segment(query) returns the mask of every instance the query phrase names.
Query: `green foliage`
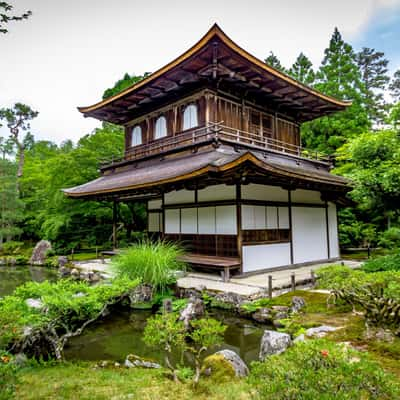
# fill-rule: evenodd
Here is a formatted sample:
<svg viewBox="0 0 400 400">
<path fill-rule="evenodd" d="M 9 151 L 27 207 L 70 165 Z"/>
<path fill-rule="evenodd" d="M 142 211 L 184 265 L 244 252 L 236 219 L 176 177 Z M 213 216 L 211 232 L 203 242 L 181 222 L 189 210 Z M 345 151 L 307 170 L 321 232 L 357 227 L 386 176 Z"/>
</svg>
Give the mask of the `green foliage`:
<svg viewBox="0 0 400 400">
<path fill-rule="evenodd" d="M 185 268 L 185 264 L 176 259 L 184 253 L 180 246 L 174 243 L 162 241 L 152 242 L 147 240 L 133 246 L 123 251 L 113 259 L 112 264 L 115 271 L 118 276 L 127 276 L 133 279 L 139 278 L 143 283 L 147 283 L 153 285 L 157 289 L 161 291 L 165 291 L 168 285 L 176 281 L 175 272 Z"/>
<path fill-rule="evenodd" d="M 10 255 L 15 254 L 20 252 L 24 246 L 24 243 L 19 241 L 13 241 L 11 240 L 4 243 L 3 243 L 1 251 L 2 251 L 2 254 L 6 255 Z"/>
<path fill-rule="evenodd" d="M 270 52 L 268 56 L 265 60 L 265 63 L 277 70 L 283 72 L 285 72 L 285 69 L 281 63 L 276 55 L 271 51 Z"/>
<path fill-rule="evenodd" d="M 227 327 L 220 322 L 214 319 L 210 318 L 206 318 L 202 319 L 196 320 L 191 321 L 191 326 L 193 330 L 189 335 L 195 345 L 198 349 L 205 348 L 209 348 L 217 345 L 221 343 L 223 338 L 223 335 Z"/>
<path fill-rule="evenodd" d="M 13 7 L 14 6 L 9 3 L 2 1 L 0 3 L 0 33 L 4 34 L 8 33 L 7 24 L 14 21 L 20 21 L 28 18 L 32 15 L 32 11 L 26 11 L 20 15 L 16 15 L 12 14 Z"/>
<path fill-rule="evenodd" d="M 362 264 L 362 269 L 367 272 L 391 271 L 400 271 L 400 252 L 398 252 L 393 254 L 375 258 L 369 260 Z"/>
<path fill-rule="evenodd" d="M 381 233 L 381 234 L 378 241 L 379 246 L 380 246 L 384 248 L 392 250 L 393 249 L 398 250 L 400 247 L 400 228 L 396 227 L 391 227 L 385 231 Z"/>
<path fill-rule="evenodd" d="M 356 61 L 356 56 L 351 46 L 343 40 L 339 32 L 336 27 L 330 41 L 329 46 L 325 51 L 325 55 L 320 68 L 316 76 L 316 83 L 314 87 L 323 93 L 344 100 L 352 100 L 352 105 L 345 110 L 334 115 L 320 118 L 302 125 L 302 139 L 306 146 L 328 154 L 334 153 L 340 147 L 350 138 L 355 137 L 369 128 L 370 124 L 364 103 L 365 93 L 365 87 L 362 81 L 360 71 Z"/>
<path fill-rule="evenodd" d="M 268 298 L 262 298 L 250 302 L 244 303 L 242 304 L 240 308 L 244 311 L 248 313 L 252 313 L 255 312 L 261 308 L 268 307 L 272 306 L 272 300 Z"/>
<path fill-rule="evenodd" d="M 311 61 L 308 58 L 302 51 L 297 58 L 295 62 L 289 70 L 288 74 L 300 82 L 306 85 L 311 86 L 315 83 L 315 77 L 316 79 L 315 73 L 313 69 Z"/>
<path fill-rule="evenodd" d="M 110 284 L 103 283 L 92 287 L 86 282 L 67 280 L 60 280 L 54 283 L 46 281 L 41 283 L 29 282 L 17 288 L 12 295 L 7 296 L 0 300 L 0 348 L 5 348 L 11 343 L 20 340 L 24 337 L 24 330 L 28 327 L 33 330 L 38 331 L 47 327 L 49 323 L 55 324 L 55 328 L 62 329 L 66 326 L 74 328 L 83 321 L 89 320 L 98 314 L 106 304 L 111 302 L 134 289 L 139 281 L 123 277 L 114 279 Z M 39 299 L 44 305 L 40 308 L 31 307 L 26 303 L 27 299 Z"/>
<path fill-rule="evenodd" d="M 389 86 L 390 92 L 395 101 L 400 102 L 400 69 L 394 73 L 393 78 Z"/>
<path fill-rule="evenodd" d="M 10 354 L 1 350 L 0 351 L 0 400 L 7 400 L 12 399 L 15 393 L 16 385 L 18 383 L 17 376 L 17 368 L 13 362 L 13 356 Z"/>
<path fill-rule="evenodd" d="M 354 188 L 351 194 L 352 198 L 359 203 L 360 208 L 366 211 L 371 212 L 375 215 L 380 215 L 387 218 L 390 212 L 398 212 L 398 205 L 400 202 L 400 138 L 395 131 L 387 130 L 383 130 L 378 132 L 370 132 L 364 133 L 358 137 L 351 140 L 339 150 L 339 159 L 347 162 L 335 171 L 348 177 L 354 182 Z"/>
<path fill-rule="evenodd" d="M 149 72 L 145 72 L 142 76 L 130 75 L 126 72 L 122 79 L 118 80 L 114 85 L 114 86 L 105 90 L 103 94 L 103 99 L 105 99 L 115 95 L 119 93 L 125 89 L 139 82 L 151 74 Z"/>
<path fill-rule="evenodd" d="M 232 382 L 235 378 L 236 374 L 234 369 L 231 363 L 227 361 L 225 357 L 221 354 L 212 354 L 204 359 L 202 367 L 203 372 L 210 370 L 211 374 L 210 374 L 213 382 Z"/>
<path fill-rule="evenodd" d="M 374 399 L 380 400 L 397 398 L 400 394 L 400 388 L 394 377 L 386 373 L 374 362 L 369 359 L 367 355 L 352 350 L 325 340 L 317 340 L 298 343 L 283 354 L 270 357 L 264 362 L 253 363 L 249 381 L 255 388 L 261 398 L 285 399 L 315 399 L 319 398 L 336 400 L 353 399 L 351 400 Z"/>
<path fill-rule="evenodd" d="M 184 309 L 187 305 L 188 304 L 188 300 L 187 298 L 184 298 L 180 299 L 176 299 L 172 301 L 173 312 L 179 312 Z"/>
</svg>

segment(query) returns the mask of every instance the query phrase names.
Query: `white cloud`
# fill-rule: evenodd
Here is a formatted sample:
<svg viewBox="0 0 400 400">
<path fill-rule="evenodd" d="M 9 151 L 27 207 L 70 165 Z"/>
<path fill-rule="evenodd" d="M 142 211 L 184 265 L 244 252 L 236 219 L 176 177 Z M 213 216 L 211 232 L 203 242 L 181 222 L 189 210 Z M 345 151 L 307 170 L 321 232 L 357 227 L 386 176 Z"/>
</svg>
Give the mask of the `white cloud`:
<svg viewBox="0 0 400 400">
<path fill-rule="evenodd" d="M 75 108 L 79 105 L 89 105 L 99 100 L 104 89 L 110 86 L 126 72 L 139 73 L 156 70 L 183 52 L 202 36 L 214 22 L 218 22 L 228 35 L 240 45 L 261 59 L 272 49 L 286 65 L 290 65 L 302 49 L 318 65 L 334 27 L 338 27 L 349 42 L 362 32 L 376 13 L 381 9 L 399 6 L 400 0 L 307 0 L 267 0 L 239 1 L 205 0 L 201 1 L 155 0 L 140 1 L 134 0 L 72 0 L 68 1 L 56 0 L 18 0 L 18 10 L 32 9 L 33 15 L 29 20 L 10 25 L 10 34 L 0 36 L 0 105 L 10 105 L 16 101 L 24 101 L 41 112 L 32 127 L 36 136 L 59 142 L 68 138 L 76 140 L 97 125 L 96 121 L 83 118 Z"/>
</svg>

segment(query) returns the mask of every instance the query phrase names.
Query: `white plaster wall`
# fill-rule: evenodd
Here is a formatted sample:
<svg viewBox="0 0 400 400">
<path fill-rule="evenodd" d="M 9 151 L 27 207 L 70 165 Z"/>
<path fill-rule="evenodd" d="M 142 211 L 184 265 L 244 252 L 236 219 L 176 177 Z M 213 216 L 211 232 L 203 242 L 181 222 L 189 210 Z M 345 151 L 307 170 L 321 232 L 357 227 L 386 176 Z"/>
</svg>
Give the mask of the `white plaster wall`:
<svg viewBox="0 0 400 400">
<path fill-rule="evenodd" d="M 198 233 L 201 234 L 215 234 L 216 232 L 216 211 L 215 207 L 199 207 L 198 210 Z"/>
<path fill-rule="evenodd" d="M 181 233 L 188 234 L 197 234 L 197 208 L 185 208 L 181 209 Z"/>
<path fill-rule="evenodd" d="M 180 233 L 180 210 L 178 209 L 168 209 L 170 210 L 165 210 L 165 232 L 168 233 L 172 233 L 177 234 L 175 233 Z"/>
<path fill-rule="evenodd" d="M 233 206 L 216 206 L 216 234 L 237 234 L 237 223 L 236 210 L 236 206 L 232 205 Z"/>
<path fill-rule="evenodd" d="M 175 191 L 170 192 L 165 194 L 164 201 L 166 205 L 177 204 L 181 204 L 194 203 L 195 199 L 195 192 L 184 189 L 183 190 Z"/>
<path fill-rule="evenodd" d="M 321 193 L 317 191 L 306 190 L 300 189 L 298 189 L 291 192 L 291 201 L 294 202 L 312 204 L 324 204 L 324 203 L 321 199 Z"/>
<path fill-rule="evenodd" d="M 151 212 L 152 213 L 148 213 L 148 231 L 151 232 L 160 232 L 161 230 L 161 213 Z"/>
<path fill-rule="evenodd" d="M 267 206 L 266 209 L 266 215 L 267 229 L 278 229 L 278 216 L 277 207 L 273 206 Z"/>
<path fill-rule="evenodd" d="M 278 222 L 279 228 L 280 229 L 288 229 L 290 228 L 289 219 L 289 208 L 287 207 L 278 207 L 279 223 Z"/>
<path fill-rule="evenodd" d="M 340 256 L 339 243 L 337 225 L 337 214 L 336 205 L 333 203 L 328 202 L 328 215 L 329 233 L 330 258 L 335 258 Z"/>
<path fill-rule="evenodd" d="M 207 187 L 198 191 L 198 202 L 205 201 L 229 200 L 236 200 L 236 185 L 226 185 L 222 184 L 220 185 L 216 185 Z"/>
<path fill-rule="evenodd" d="M 249 184 L 247 185 L 241 185 L 241 191 L 242 199 L 256 200 L 271 201 L 277 201 L 288 202 L 288 191 L 276 186 L 263 185 L 257 184 Z"/>
<path fill-rule="evenodd" d="M 242 246 L 243 268 L 243 272 L 249 272 L 269 268 L 273 268 L 290 264 L 290 243 L 279 243 L 277 244 L 272 244 L 248 246 Z"/>
<path fill-rule="evenodd" d="M 162 207 L 162 200 L 160 199 L 157 199 L 153 200 L 149 200 L 148 203 L 148 208 L 149 210 L 156 209 L 161 209 Z"/>
<path fill-rule="evenodd" d="M 247 229 L 266 229 L 266 206 L 244 205 L 242 207 L 242 229 L 246 230 Z"/>
<path fill-rule="evenodd" d="M 292 226 L 293 248 L 294 263 L 300 263 L 318 260 L 328 259 L 327 248 L 326 221 L 325 208 L 292 207 Z"/>
</svg>

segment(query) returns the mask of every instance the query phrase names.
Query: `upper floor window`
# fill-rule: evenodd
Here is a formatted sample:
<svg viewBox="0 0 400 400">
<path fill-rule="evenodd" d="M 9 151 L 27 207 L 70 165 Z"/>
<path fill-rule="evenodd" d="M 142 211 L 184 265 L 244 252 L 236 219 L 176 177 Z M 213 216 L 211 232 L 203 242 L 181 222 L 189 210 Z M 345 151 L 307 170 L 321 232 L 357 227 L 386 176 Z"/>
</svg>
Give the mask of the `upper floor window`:
<svg viewBox="0 0 400 400">
<path fill-rule="evenodd" d="M 140 126 L 139 125 L 135 125 L 137 126 L 133 127 L 131 135 L 131 146 L 135 146 L 143 144 L 142 143 L 142 130 Z"/>
<path fill-rule="evenodd" d="M 183 130 L 193 128 L 198 126 L 198 115 L 197 106 L 194 104 L 189 104 L 185 109 L 183 115 Z"/>
<path fill-rule="evenodd" d="M 156 120 L 155 127 L 155 136 L 154 134 L 155 139 L 158 139 L 167 136 L 167 122 L 165 116 L 161 116 Z"/>
</svg>

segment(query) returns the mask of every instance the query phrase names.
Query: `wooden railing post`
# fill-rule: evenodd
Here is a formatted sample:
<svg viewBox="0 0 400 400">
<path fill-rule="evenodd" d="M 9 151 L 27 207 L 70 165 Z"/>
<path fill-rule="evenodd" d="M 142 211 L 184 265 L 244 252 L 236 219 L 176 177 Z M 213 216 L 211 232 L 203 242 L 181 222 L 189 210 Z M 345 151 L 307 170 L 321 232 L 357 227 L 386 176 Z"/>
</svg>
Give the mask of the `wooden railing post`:
<svg viewBox="0 0 400 400">
<path fill-rule="evenodd" d="M 295 274 L 294 271 L 291 275 L 291 290 L 294 291 L 295 291 L 296 287 Z"/>
<path fill-rule="evenodd" d="M 314 270 L 311 270 L 310 273 L 311 273 L 311 277 L 312 287 L 315 287 L 316 283 L 316 279 Z"/>
<path fill-rule="evenodd" d="M 272 298 L 273 287 L 272 286 L 272 275 L 268 275 L 268 297 L 271 298 Z"/>
</svg>

